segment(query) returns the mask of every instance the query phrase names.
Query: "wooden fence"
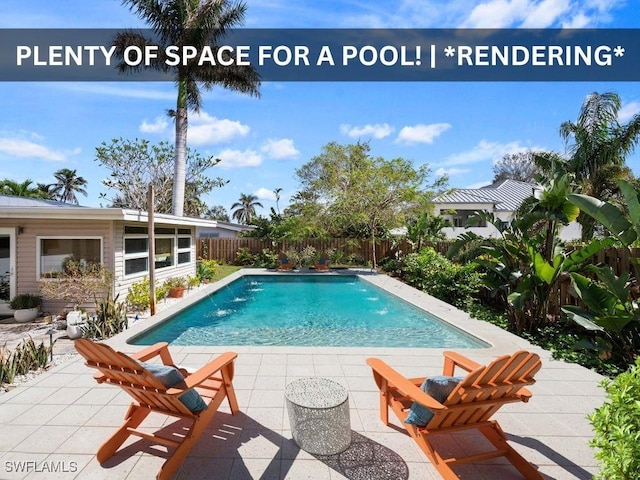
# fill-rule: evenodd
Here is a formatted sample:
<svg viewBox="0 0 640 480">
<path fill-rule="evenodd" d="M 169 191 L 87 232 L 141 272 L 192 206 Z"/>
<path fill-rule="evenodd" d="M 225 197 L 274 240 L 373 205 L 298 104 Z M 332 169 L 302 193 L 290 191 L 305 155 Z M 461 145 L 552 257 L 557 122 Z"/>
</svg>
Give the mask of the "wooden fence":
<svg viewBox="0 0 640 480">
<path fill-rule="evenodd" d="M 318 252 L 326 252 L 332 249 L 340 250 L 346 255 L 353 255 L 365 263 L 372 261 L 371 240 L 349 239 L 337 239 L 321 240 L 313 239 L 298 241 L 285 241 L 274 243 L 270 241 L 251 238 L 198 238 L 197 243 L 197 258 L 212 259 L 227 263 L 235 263 L 238 250 L 246 247 L 249 253 L 254 254 L 260 253 L 265 248 L 277 253 L 293 248 L 299 251 L 308 246 L 313 246 Z M 592 263 L 609 265 L 617 276 L 630 272 L 633 276 L 633 268 L 631 262 L 631 257 L 639 258 L 640 254 L 640 249 L 634 249 L 630 251 L 624 248 L 610 247 L 601 251 L 593 257 Z M 570 279 L 566 277 L 557 283 L 556 290 L 551 293 L 551 301 L 558 313 L 561 305 L 579 305 L 580 301 L 571 285 Z M 410 245 L 405 241 L 379 240 L 376 244 L 376 256 L 378 260 L 398 251 L 406 253 L 412 250 Z M 439 242 L 431 245 L 440 253 L 445 254 L 453 242 Z"/>
<path fill-rule="evenodd" d="M 197 258 L 212 259 L 226 263 L 235 263 L 237 252 L 244 248 L 248 249 L 248 253 L 255 254 L 260 253 L 265 249 L 269 249 L 273 252 L 278 253 L 286 251 L 292 248 L 299 251 L 308 246 L 312 246 L 319 252 L 326 252 L 333 249 L 341 251 L 345 256 L 352 255 L 366 263 L 372 261 L 372 247 L 371 240 L 336 238 L 326 240 L 312 239 L 297 241 L 282 241 L 275 243 L 271 241 L 252 238 L 197 238 Z M 411 251 L 411 247 L 406 241 L 394 242 L 390 240 L 381 240 L 376 242 L 376 258 L 379 260 L 398 250 L 405 252 Z M 440 242 L 431 246 L 444 255 L 451 244 L 447 242 Z"/>
</svg>

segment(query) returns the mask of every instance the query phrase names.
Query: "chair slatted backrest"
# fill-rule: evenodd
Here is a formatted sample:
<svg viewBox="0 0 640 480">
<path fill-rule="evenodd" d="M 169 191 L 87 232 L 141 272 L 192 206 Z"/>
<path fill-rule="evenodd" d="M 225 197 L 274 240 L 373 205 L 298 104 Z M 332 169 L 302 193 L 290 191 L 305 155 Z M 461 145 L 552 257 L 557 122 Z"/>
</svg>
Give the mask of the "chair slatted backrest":
<svg viewBox="0 0 640 480">
<path fill-rule="evenodd" d="M 534 376 L 540 369 L 542 364 L 538 355 L 525 351 L 519 351 L 511 355 L 501 356 L 485 366 L 480 367 L 472 371 L 460 382 L 443 403 L 448 408 L 437 412 L 426 427 L 430 429 L 444 428 L 487 421 L 503 404 L 522 400 L 517 395 L 522 388 L 535 383 Z"/>
<path fill-rule="evenodd" d="M 120 386 L 141 405 L 173 414 L 192 417 L 194 415 L 179 400 L 177 395 L 170 395 L 166 393 L 167 389 L 159 380 L 134 359 L 123 353 L 116 351 L 106 344 L 96 343 L 86 339 L 76 339 L 75 344 L 76 350 L 87 360 L 86 365 L 96 369 L 102 373 L 103 377 L 97 380 L 101 383 L 107 383 Z"/>
</svg>

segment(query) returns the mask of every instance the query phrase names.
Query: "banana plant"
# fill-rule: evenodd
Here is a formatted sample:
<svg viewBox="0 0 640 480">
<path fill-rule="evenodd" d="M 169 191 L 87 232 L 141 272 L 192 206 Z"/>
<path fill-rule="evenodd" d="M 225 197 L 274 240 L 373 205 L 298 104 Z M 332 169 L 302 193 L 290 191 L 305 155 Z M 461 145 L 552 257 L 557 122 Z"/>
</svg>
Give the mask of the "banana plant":
<svg viewBox="0 0 640 480">
<path fill-rule="evenodd" d="M 627 273 L 617 277 L 609 266 L 592 267 L 590 270 L 596 275 L 597 281 L 572 273 L 572 283 L 578 295 L 587 308 L 564 306 L 563 311 L 567 317 L 589 331 L 596 332 L 596 340 L 587 345 L 598 349 L 600 356 L 604 358 L 610 357 L 614 348 L 614 353 L 622 356 L 625 361 L 633 361 L 633 357 L 640 349 L 640 308 L 636 302 L 638 281 L 640 280 L 640 260 L 629 250 L 640 239 L 640 192 L 629 182 L 620 179 L 618 184 L 626 206 L 626 212 L 610 202 L 604 202 L 586 195 L 570 195 L 569 200 L 583 212 L 602 224 L 611 236 L 627 248 L 633 273 L 633 278 Z"/>
<path fill-rule="evenodd" d="M 604 202 L 596 198 L 580 194 L 570 194 L 567 199 L 585 214 L 590 216 L 603 225 L 610 234 L 628 249 L 640 238 L 640 193 L 631 183 L 621 179 L 618 184 L 628 211 L 628 215 L 619 207 L 609 202 Z M 634 271 L 635 280 L 640 279 L 640 263 L 634 255 L 629 255 Z"/>
<path fill-rule="evenodd" d="M 578 273 L 571 273 L 572 284 L 586 308 L 575 306 L 564 306 L 562 310 L 568 318 L 587 330 L 595 333 L 595 340 L 584 340 L 578 346 L 596 349 L 602 359 L 610 359 L 615 348 L 615 354 L 621 355 L 625 362 L 633 362 L 635 354 L 640 348 L 640 311 L 636 302 L 632 298 L 628 272 L 618 277 L 608 265 L 590 266 L 587 270 L 594 274 L 598 281 L 584 276 Z"/>
</svg>

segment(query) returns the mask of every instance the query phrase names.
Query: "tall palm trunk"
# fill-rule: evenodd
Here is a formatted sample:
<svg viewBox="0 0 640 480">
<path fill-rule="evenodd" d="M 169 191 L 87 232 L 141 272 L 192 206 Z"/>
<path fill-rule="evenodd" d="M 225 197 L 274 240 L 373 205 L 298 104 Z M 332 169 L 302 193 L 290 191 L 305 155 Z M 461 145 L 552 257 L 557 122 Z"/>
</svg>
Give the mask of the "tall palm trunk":
<svg viewBox="0 0 640 480">
<path fill-rule="evenodd" d="M 175 157 L 173 187 L 172 204 L 173 214 L 177 216 L 184 216 L 184 210 L 185 184 L 187 137 L 188 120 L 187 101 L 187 88 L 186 81 L 180 80 L 178 83 L 178 95 L 176 112 L 175 117 Z"/>
</svg>

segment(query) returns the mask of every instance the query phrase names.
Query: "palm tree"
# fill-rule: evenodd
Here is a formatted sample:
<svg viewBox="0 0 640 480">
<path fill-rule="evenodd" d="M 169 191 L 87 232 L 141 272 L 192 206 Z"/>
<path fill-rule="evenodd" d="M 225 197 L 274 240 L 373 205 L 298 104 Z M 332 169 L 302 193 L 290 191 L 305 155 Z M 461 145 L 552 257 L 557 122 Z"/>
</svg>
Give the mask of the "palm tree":
<svg viewBox="0 0 640 480">
<path fill-rule="evenodd" d="M 170 45 L 180 46 L 185 45 L 193 46 L 199 51 L 209 45 L 216 49 L 219 41 L 225 36 L 227 29 L 243 24 L 246 7 L 245 3 L 226 0 L 123 0 L 123 5 L 128 5 L 133 12 L 148 22 L 157 37 L 161 52 Z M 174 215 L 182 216 L 184 212 L 185 180 L 188 118 L 188 109 L 198 112 L 202 105 L 200 87 L 208 90 L 217 84 L 238 92 L 259 96 L 260 77 L 252 66 L 233 66 L 208 65 L 198 66 L 198 59 L 194 58 L 184 65 L 168 67 L 161 58 L 151 68 L 172 73 L 178 89 L 176 110 L 168 112 L 175 120 L 175 159 L 172 203 Z M 129 45 L 155 43 L 134 32 L 123 32 L 116 36 L 116 45 L 122 48 Z M 120 65 L 121 72 L 136 69 L 127 65 L 123 61 Z"/>
<path fill-rule="evenodd" d="M 263 206 L 258 200 L 257 196 L 250 194 L 241 194 L 240 197 L 239 202 L 234 203 L 231 207 L 232 211 L 232 218 L 237 220 L 239 223 L 250 224 L 252 220 L 256 215 L 255 207 L 259 207 L 263 208 Z"/>
<path fill-rule="evenodd" d="M 275 197 L 277 213 L 280 216 L 279 203 L 281 196 L 280 194 L 283 189 L 284 188 L 279 187 L 277 189 L 276 187 L 273 191 Z"/>
<path fill-rule="evenodd" d="M 5 195 L 9 195 L 23 197 L 38 198 L 42 198 L 46 199 L 50 198 L 44 191 L 37 187 L 33 187 L 33 180 L 27 179 L 21 183 L 8 179 L 0 181 L 0 194 Z"/>
<path fill-rule="evenodd" d="M 58 181 L 52 185 L 53 189 L 53 196 L 63 203 L 70 203 L 78 205 L 76 194 L 77 192 L 87 197 L 87 193 L 84 187 L 88 184 L 87 180 L 82 177 L 77 175 L 76 170 L 72 170 L 64 168 L 54 172 L 54 178 Z"/>
<path fill-rule="evenodd" d="M 640 115 L 636 115 L 628 124 L 620 125 L 618 121 L 618 113 L 621 107 L 620 97 L 612 91 L 601 94 L 595 92 L 587 96 L 582 106 L 576 123 L 568 121 L 563 123 L 560 128 L 560 134 L 566 143 L 573 141 L 567 148 L 570 155 L 567 165 L 569 172 L 574 175 L 582 193 L 606 201 L 619 193 L 617 181 L 630 175 L 630 170 L 625 165 L 625 157 L 634 151 L 640 132 Z M 581 213 L 578 220 L 582 227 L 582 239 L 586 241 L 592 238 L 595 224 L 595 219 Z"/>
</svg>

